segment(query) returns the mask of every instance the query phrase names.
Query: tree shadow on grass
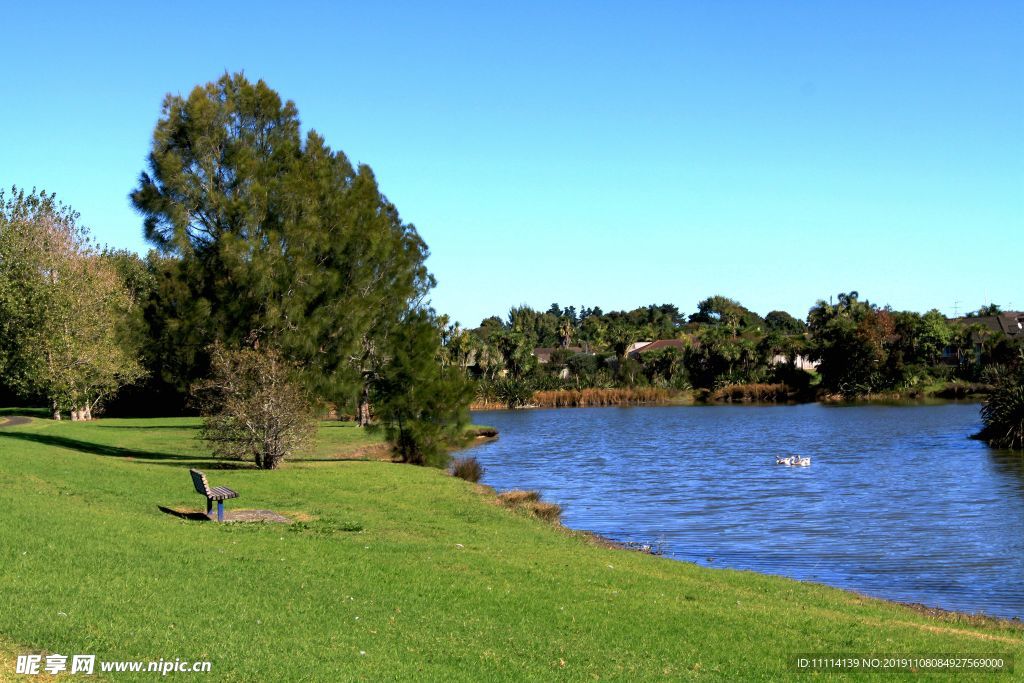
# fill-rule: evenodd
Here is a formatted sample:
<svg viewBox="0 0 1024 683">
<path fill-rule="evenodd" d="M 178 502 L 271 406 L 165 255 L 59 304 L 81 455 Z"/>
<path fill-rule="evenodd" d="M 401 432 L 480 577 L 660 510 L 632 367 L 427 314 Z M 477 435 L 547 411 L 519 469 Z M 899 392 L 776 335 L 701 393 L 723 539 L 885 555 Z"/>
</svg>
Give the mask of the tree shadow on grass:
<svg viewBox="0 0 1024 683">
<path fill-rule="evenodd" d="M 6 407 L 0 409 L 0 417 L 20 416 L 46 418 L 51 417 L 51 411 L 46 408 L 18 407 Z"/>
<path fill-rule="evenodd" d="M 0 431 L 0 439 L 13 439 L 73 450 L 102 456 L 132 459 L 159 460 L 169 460 L 194 463 L 198 461 L 201 457 L 168 453 L 146 451 L 90 442 L 66 437 L 53 435 L 21 432 Z"/>
<path fill-rule="evenodd" d="M 186 465 L 190 467 L 214 470 L 229 470 L 254 469 L 254 465 L 248 462 L 235 460 L 213 459 L 208 454 L 200 455 L 190 455 L 140 450 L 90 442 L 61 436 L 0 430 L 0 445 L 3 439 L 16 439 L 97 455 L 122 459 L 145 464 L 179 467 Z"/>
<path fill-rule="evenodd" d="M 98 424 L 93 427 L 103 429 L 120 429 L 141 430 L 197 430 L 201 429 L 201 425 L 124 425 Z"/>
</svg>

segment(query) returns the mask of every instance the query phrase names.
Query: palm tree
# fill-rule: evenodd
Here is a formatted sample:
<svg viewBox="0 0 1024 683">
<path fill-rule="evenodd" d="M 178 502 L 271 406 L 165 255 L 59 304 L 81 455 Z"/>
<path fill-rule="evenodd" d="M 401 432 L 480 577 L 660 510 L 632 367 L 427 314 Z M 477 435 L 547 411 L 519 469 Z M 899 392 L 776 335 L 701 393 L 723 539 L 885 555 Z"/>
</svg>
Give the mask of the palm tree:
<svg viewBox="0 0 1024 683">
<path fill-rule="evenodd" d="M 562 348 L 567 348 L 570 346 L 574 330 L 573 322 L 568 316 L 563 316 L 560 321 L 559 327 L 558 329 Z"/>
</svg>

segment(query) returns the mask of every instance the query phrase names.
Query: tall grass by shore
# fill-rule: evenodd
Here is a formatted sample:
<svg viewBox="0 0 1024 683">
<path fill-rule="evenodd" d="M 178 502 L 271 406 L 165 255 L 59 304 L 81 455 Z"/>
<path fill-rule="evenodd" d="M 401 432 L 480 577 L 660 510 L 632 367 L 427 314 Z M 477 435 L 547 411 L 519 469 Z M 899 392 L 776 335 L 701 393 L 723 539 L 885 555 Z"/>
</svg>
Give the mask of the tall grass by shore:
<svg viewBox="0 0 1024 683">
<path fill-rule="evenodd" d="M 790 399 L 792 392 L 791 388 L 782 383 L 751 383 L 749 384 L 736 384 L 723 387 L 713 392 L 710 396 L 712 401 L 749 403 L 752 402 L 785 402 Z"/>
<path fill-rule="evenodd" d="M 675 395 L 667 389 L 655 388 L 589 388 L 576 390 L 539 391 L 534 393 L 532 403 L 541 407 L 592 407 L 668 403 Z"/>
<path fill-rule="evenodd" d="M 536 391 L 532 395 L 526 407 L 552 408 L 571 407 L 599 407 L 628 405 L 665 404 L 682 402 L 681 392 L 658 388 L 585 388 Z M 497 401 L 479 399 L 469 406 L 471 410 L 491 410 L 508 408 L 507 404 Z"/>
</svg>

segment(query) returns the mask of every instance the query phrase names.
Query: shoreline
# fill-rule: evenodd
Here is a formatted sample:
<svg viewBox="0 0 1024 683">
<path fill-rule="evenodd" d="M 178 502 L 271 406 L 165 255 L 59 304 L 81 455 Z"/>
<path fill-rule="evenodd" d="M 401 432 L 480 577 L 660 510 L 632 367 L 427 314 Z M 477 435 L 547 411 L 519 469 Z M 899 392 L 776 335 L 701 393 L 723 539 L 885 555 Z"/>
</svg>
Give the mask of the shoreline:
<svg viewBox="0 0 1024 683">
<path fill-rule="evenodd" d="M 596 405 L 553 405 L 529 404 L 513 408 L 503 404 L 474 402 L 468 407 L 471 412 L 515 411 L 521 410 L 599 408 L 674 407 L 719 407 L 734 406 L 767 407 L 776 406 L 780 407 L 816 404 L 826 406 L 837 407 L 867 405 L 913 406 L 919 405 L 970 404 L 982 404 L 985 400 L 984 395 L 969 395 L 964 397 L 951 398 L 930 396 L 913 398 L 881 396 L 848 400 L 827 398 L 803 401 L 706 401 L 690 400 L 647 402 L 626 402 Z"/>
</svg>

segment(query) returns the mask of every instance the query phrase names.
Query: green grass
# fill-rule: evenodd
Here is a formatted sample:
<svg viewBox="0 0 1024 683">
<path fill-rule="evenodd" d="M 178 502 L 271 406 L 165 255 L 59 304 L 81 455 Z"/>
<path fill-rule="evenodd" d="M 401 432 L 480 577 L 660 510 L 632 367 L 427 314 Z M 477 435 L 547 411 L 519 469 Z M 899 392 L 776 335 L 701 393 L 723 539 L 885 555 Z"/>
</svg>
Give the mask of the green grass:
<svg viewBox="0 0 1024 683">
<path fill-rule="evenodd" d="M 1024 654 L 1024 632 L 1005 623 L 927 617 L 910 609 L 829 588 L 751 573 L 716 570 L 601 546 L 583 536 L 500 507 L 489 493 L 439 471 L 377 461 L 345 460 L 380 442 L 349 423 L 325 423 L 317 451 L 274 472 L 221 468 L 196 438 L 198 422 L 192 419 L 102 420 L 89 424 L 39 420 L 0 431 L 0 677 L 11 671 L 15 652 L 95 653 L 101 660 L 210 659 L 217 681 L 706 679 L 753 680 L 805 679 L 786 668 L 793 653 L 989 653 Z M 228 485 L 242 494 L 227 507 L 270 509 L 306 520 L 291 526 L 187 521 L 161 512 L 157 506 L 201 508 L 186 471 L 191 466 L 207 468 L 213 486 Z"/>
</svg>

